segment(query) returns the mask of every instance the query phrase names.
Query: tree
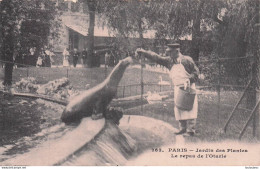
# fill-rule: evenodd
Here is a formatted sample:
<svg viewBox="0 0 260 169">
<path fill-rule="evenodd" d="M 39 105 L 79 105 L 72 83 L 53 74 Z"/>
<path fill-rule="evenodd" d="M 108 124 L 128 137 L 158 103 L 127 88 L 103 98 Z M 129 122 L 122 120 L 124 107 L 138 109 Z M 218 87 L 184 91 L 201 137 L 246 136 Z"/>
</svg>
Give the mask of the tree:
<svg viewBox="0 0 260 169">
<path fill-rule="evenodd" d="M 236 1 L 234 0 L 230 0 L 226 2 L 225 13 L 220 21 L 219 19 L 218 24 L 213 31 L 215 32 L 215 37 L 214 35 L 216 45 L 217 45 L 216 49 L 216 53 L 221 57 L 226 58 L 235 58 L 248 56 L 252 56 L 257 47 L 258 42 L 255 38 L 255 30 L 254 25 L 258 22 L 256 19 L 255 9 L 259 1 L 245 0 Z M 237 62 L 231 61 L 227 62 L 224 66 L 225 66 L 226 74 L 231 77 L 236 78 L 236 83 L 241 84 L 251 71 L 251 67 L 248 59 L 241 59 L 235 61 Z"/>
<path fill-rule="evenodd" d="M 88 51 L 88 59 L 87 66 L 90 67 L 95 67 L 99 65 L 97 59 L 98 58 L 94 52 L 94 40 L 95 42 L 94 33 L 95 23 L 96 17 L 96 13 L 98 6 L 100 7 L 103 2 L 102 1 L 90 0 L 79 0 L 78 2 L 83 4 L 88 10 L 83 11 L 87 13 L 88 13 L 89 17 L 89 27 L 85 29 L 88 29 L 88 41 L 87 45 Z"/>
<path fill-rule="evenodd" d="M 257 81 L 259 77 L 257 77 L 257 64 L 259 57 L 257 53 L 259 49 L 259 39 L 257 31 L 260 29 L 254 26 L 259 22 L 259 0 L 241 0 L 239 1 L 229 0 L 226 7 L 225 14 L 222 21 L 220 21 L 215 31 L 217 36 L 216 37 L 218 48 L 223 50 L 216 50 L 220 57 L 225 57 L 234 58 L 234 60 L 227 61 L 224 65 L 225 71 L 225 75 L 232 79 L 236 84 L 243 85 L 248 82 L 248 79 L 252 77 L 253 79 L 252 91 L 249 90 L 246 95 L 247 99 L 247 104 L 248 108 L 252 108 L 256 103 L 256 94 L 255 89 L 257 86 Z M 246 58 L 242 59 L 235 59 L 238 58 L 244 57 L 246 56 L 251 56 L 251 59 Z"/>
<path fill-rule="evenodd" d="M 12 78 L 13 62 L 13 56 L 15 44 L 15 36 L 17 33 L 17 21 L 19 16 L 17 14 L 21 12 L 19 8 L 19 2 L 15 0 L 3 0 L 0 5 L 1 9 L 1 39 L 1 50 L 1 58 L 5 63 L 5 76 L 3 84 L 6 85 L 11 85 Z"/>
<path fill-rule="evenodd" d="M 88 49 L 88 67 L 92 67 L 98 64 L 95 63 L 96 58 L 95 60 L 94 47 L 94 33 L 95 23 L 95 19 L 96 5 L 97 5 L 95 0 L 87 0 L 86 2 L 88 7 L 89 15 L 89 20 L 88 37 L 88 42 L 89 42 L 87 47 Z"/>
<path fill-rule="evenodd" d="M 57 36 L 56 29 L 57 29 L 59 25 L 56 25 L 55 21 L 57 13 L 56 8 L 52 2 L 48 0 L 44 0 L 46 1 L 38 1 L 42 4 L 37 4 L 37 0 L 35 6 L 29 9 L 27 9 L 25 17 L 21 23 L 20 28 L 20 40 L 24 46 L 28 46 L 31 47 L 33 46 L 39 48 L 43 46 L 48 44 L 49 37 L 55 38 Z"/>
<path fill-rule="evenodd" d="M 155 21 L 158 17 L 154 15 L 157 5 L 163 5 L 158 1 L 143 1 L 135 0 L 123 1 L 118 0 L 114 1 L 102 1 L 101 6 L 102 15 L 103 15 L 105 23 L 113 32 L 117 38 L 122 40 L 120 42 L 124 41 L 126 43 L 120 43 L 120 45 L 125 44 L 125 48 L 130 49 L 130 43 L 129 39 L 132 37 L 139 38 L 139 43 L 134 45 L 141 46 L 145 46 L 143 34 L 147 31 L 151 31 L 153 29 L 154 19 Z"/>
<path fill-rule="evenodd" d="M 192 34 L 192 42 L 191 55 L 194 60 L 197 61 L 199 60 L 200 48 L 201 35 L 201 31 L 200 26 L 201 28 L 201 22 L 203 9 L 205 2 L 205 0 L 201 0 L 198 4 L 198 6 L 195 11 L 195 14 L 193 19 Z"/>
<path fill-rule="evenodd" d="M 180 0 L 178 1 L 166 1 L 155 11 L 157 16 L 161 17 L 156 20 L 154 27 L 157 32 L 158 38 L 162 37 L 174 40 L 175 41 L 179 41 L 179 39 L 188 35 L 192 36 L 190 55 L 195 61 L 199 61 L 199 55 L 203 44 L 202 43 L 205 34 L 206 36 L 208 31 L 217 24 L 216 19 L 224 5 L 224 1 L 220 0 L 213 0 L 209 1 L 203 0 Z"/>
<path fill-rule="evenodd" d="M 50 32 L 52 25 L 53 27 L 52 21 L 54 20 L 56 13 L 54 2 L 50 0 L 33 0 L 29 1 L 11 0 L 3 0 L 0 2 L 1 12 L 0 10 L 1 20 L 1 53 L 1 57 L 5 62 L 5 72 L 4 85 L 11 85 L 12 79 L 12 74 L 14 58 L 14 52 L 16 48 L 16 53 L 20 53 L 19 49 L 20 50 L 25 50 L 21 48 L 28 48 L 28 46 L 33 44 L 33 38 L 31 37 L 36 37 L 35 44 L 36 42 L 39 48 L 47 44 L 48 42 L 47 38 L 56 34 Z"/>
<path fill-rule="evenodd" d="M 209 1 L 203 0 L 181 0 L 171 1 L 163 0 L 159 1 L 155 0 L 146 0 L 140 1 L 136 0 L 122 1 L 118 0 L 110 1 L 99 0 L 96 4 L 96 9 L 102 13 L 106 18 L 104 19 L 107 25 L 115 32 L 118 37 L 129 37 L 129 35 L 142 37 L 142 33 L 148 30 L 156 30 L 156 38 L 163 41 L 166 39 L 178 41 L 181 36 L 192 35 L 192 40 L 190 53 L 194 60 L 198 62 L 201 48 L 205 45 L 204 41 L 211 41 L 220 48 L 215 48 L 215 51 L 218 55 L 223 56 L 232 55 L 226 53 L 234 51 L 234 45 L 228 42 L 234 41 L 238 46 L 238 42 L 244 42 L 234 38 L 237 37 L 248 37 L 247 27 L 243 26 L 246 18 L 248 21 L 253 18 L 250 10 L 255 6 L 252 6 L 254 1 L 244 0 L 213 0 Z M 239 48 L 235 46 L 238 56 L 242 56 L 245 45 L 241 43 Z M 218 51 L 226 51 L 225 55 Z M 226 33 L 233 30 L 233 33 Z M 227 40 L 227 44 L 222 42 Z M 234 36 L 236 31 L 238 34 Z M 228 13 L 225 15 L 225 11 Z"/>
</svg>

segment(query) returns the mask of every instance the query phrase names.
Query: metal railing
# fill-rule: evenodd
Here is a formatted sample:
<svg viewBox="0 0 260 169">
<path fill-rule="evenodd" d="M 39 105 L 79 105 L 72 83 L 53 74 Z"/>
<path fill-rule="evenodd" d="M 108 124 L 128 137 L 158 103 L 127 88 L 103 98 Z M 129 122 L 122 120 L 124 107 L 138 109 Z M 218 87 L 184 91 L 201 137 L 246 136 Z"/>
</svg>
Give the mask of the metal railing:
<svg viewBox="0 0 260 169">
<path fill-rule="evenodd" d="M 206 59 L 196 62 L 200 70 L 200 73 L 205 75 L 204 80 L 200 80 L 197 84 L 198 89 L 202 91 L 210 91 L 214 93 L 212 100 L 209 100 L 209 105 L 217 105 L 217 117 L 219 128 L 225 126 L 225 123 L 233 123 L 237 130 L 241 131 L 244 135 L 244 126 L 240 124 L 246 124 L 246 128 L 251 118 L 248 120 L 248 114 L 253 111 L 256 105 L 256 99 L 253 98 L 259 87 L 259 78 L 253 72 L 254 62 L 252 62 L 253 57 L 241 57 L 239 58 L 228 58 Z M 76 69 L 69 67 L 42 68 L 38 69 L 33 66 L 24 64 L 18 64 L 24 67 L 14 69 L 13 81 L 16 82 L 22 77 L 35 77 L 42 83 L 46 83 L 51 80 L 66 77 L 72 82 L 72 86 L 79 90 L 86 90 L 84 78 L 95 79 L 96 76 L 100 76 L 100 82 L 107 76 L 110 71 L 111 70 L 106 68 L 102 69 L 97 68 L 93 68 L 93 72 L 97 73 L 88 74 L 88 77 L 84 77 L 84 72 L 91 69 Z M 143 94 L 149 92 L 147 91 L 158 92 L 172 90 L 172 85 L 162 85 L 153 82 L 141 83 L 141 81 L 136 83 L 124 85 L 120 84 L 118 87 L 117 98 L 121 98 L 138 95 L 142 95 L 142 84 L 143 86 Z M 228 121 L 220 121 L 220 116 L 225 116 Z M 247 86 L 251 79 L 254 79 L 253 85 Z M 254 123 L 252 129 L 254 136 L 255 132 Z M 8 63 L 5 61 L 0 60 L 0 63 Z M 74 77 L 75 73 L 79 77 Z M 234 121 L 233 116 L 237 118 Z M 16 64 L 18 63 L 8 62 L 10 63 Z M 165 73 L 165 71 L 161 71 L 161 73 Z M 95 84 L 99 83 L 97 80 Z M 232 116 L 229 120 L 229 116 Z M 224 128 L 227 130 L 227 127 Z"/>
</svg>

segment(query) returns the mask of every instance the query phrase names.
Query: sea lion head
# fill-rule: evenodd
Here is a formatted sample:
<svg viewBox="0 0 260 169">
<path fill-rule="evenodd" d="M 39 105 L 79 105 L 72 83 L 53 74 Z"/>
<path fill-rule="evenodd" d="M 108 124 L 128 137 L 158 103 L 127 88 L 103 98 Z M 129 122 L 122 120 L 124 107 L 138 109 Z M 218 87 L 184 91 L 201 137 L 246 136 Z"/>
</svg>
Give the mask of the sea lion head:
<svg viewBox="0 0 260 169">
<path fill-rule="evenodd" d="M 133 63 L 133 59 L 131 57 L 127 57 L 127 58 L 121 60 L 115 67 L 108 77 L 108 78 L 106 79 L 110 81 L 108 82 L 110 87 L 115 87 L 116 89 L 127 67 L 132 63 Z"/>
<path fill-rule="evenodd" d="M 126 58 L 121 60 L 122 63 L 123 61 L 122 65 L 128 64 L 132 64 L 133 62 L 133 58 L 131 57 L 126 57 Z"/>
</svg>

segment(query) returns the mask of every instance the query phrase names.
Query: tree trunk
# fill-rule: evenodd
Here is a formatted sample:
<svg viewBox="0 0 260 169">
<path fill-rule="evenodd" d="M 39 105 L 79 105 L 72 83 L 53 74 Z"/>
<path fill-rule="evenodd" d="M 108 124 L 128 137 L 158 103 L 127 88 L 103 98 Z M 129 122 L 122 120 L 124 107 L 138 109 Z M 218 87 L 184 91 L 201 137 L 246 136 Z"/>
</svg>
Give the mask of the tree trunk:
<svg viewBox="0 0 260 169">
<path fill-rule="evenodd" d="M 8 86 L 10 86 L 12 83 L 12 77 L 13 67 L 13 63 L 6 63 L 5 66 L 5 75 L 3 85 Z"/>
<path fill-rule="evenodd" d="M 7 1 L 6 0 L 5 5 L 1 5 L 1 11 L 6 10 L 6 12 L 8 8 L 8 12 L 1 16 L 1 34 L 2 40 L 1 51 L 1 55 L 2 53 L 1 59 L 3 59 L 5 66 L 5 73 L 3 85 L 8 86 L 12 84 L 12 80 L 13 64 L 14 43 L 14 38 L 15 40 L 14 33 L 15 28 L 14 15 L 14 11 L 12 3 L 14 2 L 10 1 Z"/>
<path fill-rule="evenodd" d="M 3 44 L 2 52 L 3 56 L 3 60 L 5 61 L 5 73 L 3 85 L 8 86 L 12 84 L 12 80 L 13 64 L 13 60 L 14 44 L 14 39 L 12 34 L 14 34 L 11 32 L 10 31 L 6 37 L 4 37 Z"/>
<path fill-rule="evenodd" d="M 98 64 L 94 63 L 97 62 L 96 58 L 94 51 L 94 35 L 95 19 L 95 15 L 96 5 L 94 0 L 88 0 L 87 3 L 87 4 L 89 11 L 89 20 L 88 37 L 88 41 L 87 45 L 88 51 L 88 61 L 87 63 L 88 67 L 92 67 Z"/>
<path fill-rule="evenodd" d="M 191 53 L 191 57 L 195 60 L 193 61 L 198 61 L 199 59 L 200 47 L 199 49 L 200 45 L 201 37 L 200 27 L 200 23 L 203 10 L 203 5 L 204 7 L 205 0 L 201 0 L 199 3 L 198 8 L 194 16 L 192 30 L 192 42 Z"/>
</svg>

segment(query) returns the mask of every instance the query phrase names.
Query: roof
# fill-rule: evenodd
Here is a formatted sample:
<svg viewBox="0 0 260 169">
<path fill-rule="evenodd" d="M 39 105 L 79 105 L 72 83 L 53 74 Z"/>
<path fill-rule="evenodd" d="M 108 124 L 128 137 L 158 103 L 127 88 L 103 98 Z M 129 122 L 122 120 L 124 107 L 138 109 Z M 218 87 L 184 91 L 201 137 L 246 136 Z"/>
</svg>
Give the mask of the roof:
<svg viewBox="0 0 260 169">
<path fill-rule="evenodd" d="M 84 36 L 88 36 L 88 23 L 83 23 L 83 25 L 76 24 L 70 23 L 65 22 L 64 24 L 69 28 L 75 31 Z M 109 32 L 110 31 L 106 28 L 108 27 L 103 27 L 95 26 L 94 31 L 94 36 L 99 37 L 113 37 L 113 33 Z"/>
<path fill-rule="evenodd" d="M 66 26 L 74 31 L 79 33 L 80 34 L 84 36 L 88 36 L 88 22 L 80 23 L 82 24 L 77 24 L 70 22 L 63 22 L 65 25 Z M 111 31 L 109 30 L 107 26 L 102 27 L 100 26 L 95 26 L 94 31 L 94 36 L 99 37 L 113 37 L 116 35 Z M 155 36 L 155 31 L 153 30 L 149 30 L 145 32 L 144 32 L 143 36 L 144 38 L 153 39 Z M 131 38 L 136 37 L 140 37 L 137 34 L 133 36 L 128 36 Z M 97 25 L 96 23 L 95 25 Z"/>
<path fill-rule="evenodd" d="M 79 25 L 65 23 L 66 26 L 71 29 L 75 31 L 84 36 L 87 36 L 88 34 L 88 32 L 86 28 Z"/>
<path fill-rule="evenodd" d="M 88 36 L 89 15 L 78 13 L 64 13 L 62 17 L 62 21 L 67 27 L 84 36 Z M 115 37 L 115 35 L 116 33 L 109 29 L 109 27 L 105 25 L 104 26 L 100 26 L 99 27 L 101 18 L 97 14 L 95 22 L 94 35 L 96 37 Z M 154 30 L 148 30 L 143 33 L 143 37 L 147 39 L 154 39 L 155 37 L 156 31 Z M 183 40 L 191 40 L 192 38 L 191 34 L 189 34 L 187 35 L 182 36 L 178 39 Z M 139 36 L 137 32 L 133 35 L 129 35 L 129 38 L 138 38 Z M 170 39 L 172 38 L 166 37 L 166 39 Z"/>
</svg>

